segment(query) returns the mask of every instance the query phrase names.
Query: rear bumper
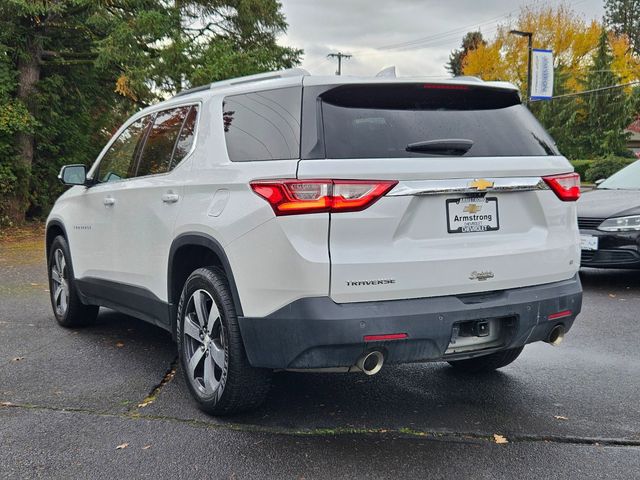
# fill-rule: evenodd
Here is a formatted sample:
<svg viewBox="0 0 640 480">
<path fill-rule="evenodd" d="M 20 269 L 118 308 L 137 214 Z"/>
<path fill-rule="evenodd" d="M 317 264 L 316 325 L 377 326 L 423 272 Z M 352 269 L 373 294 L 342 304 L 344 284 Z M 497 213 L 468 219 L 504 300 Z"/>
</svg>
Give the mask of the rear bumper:
<svg viewBox="0 0 640 480">
<path fill-rule="evenodd" d="M 353 366 L 363 353 L 374 348 L 384 350 L 386 363 L 404 363 L 469 358 L 546 339 L 554 326 L 562 324 L 568 332 L 581 309 L 582 289 L 578 275 L 571 279 L 543 285 L 470 295 L 342 304 L 337 304 L 327 297 L 317 297 L 300 299 L 264 318 L 239 317 L 242 336 L 249 361 L 254 367 L 300 369 L 346 367 Z M 458 322 L 509 317 L 511 326 L 500 346 L 450 356 L 444 354 L 450 342 L 454 325 Z M 364 335 L 407 333 L 407 339 L 378 342 L 364 342 Z M 553 320 L 547 319 L 550 314 L 571 310 L 571 315 Z"/>
</svg>

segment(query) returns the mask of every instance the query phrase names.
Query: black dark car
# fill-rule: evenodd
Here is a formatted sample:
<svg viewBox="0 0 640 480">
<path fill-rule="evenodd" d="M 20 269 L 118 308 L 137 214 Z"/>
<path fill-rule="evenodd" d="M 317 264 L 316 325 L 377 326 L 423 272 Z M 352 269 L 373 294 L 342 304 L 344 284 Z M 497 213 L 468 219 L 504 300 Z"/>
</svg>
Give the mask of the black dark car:
<svg viewBox="0 0 640 480">
<path fill-rule="evenodd" d="M 640 161 L 636 161 L 600 183 L 596 189 L 584 193 L 577 204 L 579 229 L 581 234 L 581 265 L 587 267 L 612 268 L 640 268 Z"/>
</svg>

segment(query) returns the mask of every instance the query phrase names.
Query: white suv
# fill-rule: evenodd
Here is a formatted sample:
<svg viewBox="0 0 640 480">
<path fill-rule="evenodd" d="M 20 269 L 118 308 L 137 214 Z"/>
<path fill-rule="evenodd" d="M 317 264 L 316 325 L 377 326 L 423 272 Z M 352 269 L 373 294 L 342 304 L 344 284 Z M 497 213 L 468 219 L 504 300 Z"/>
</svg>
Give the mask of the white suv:
<svg viewBox="0 0 640 480">
<path fill-rule="evenodd" d="M 46 239 L 52 308 L 60 325 L 77 326 L 93 322 L 101 305 L 154 323 L 175 335 L 186 383 L 202 409 L 216 415 L 256 407 L 265 397 L 273 370 L 288 370 L 377 373 L 384 363 L 444 361 L 467 373 L 491 370 L 510 364 L 529 342 L 559 343 L 581 309 L 582 296 L 578 273 L 580 257 L 575 201 L 580 194 L 579 179 L 546 132 L 522 104 L 515 86 L 465 77 L 437 83 L 420 79 L 317 77 L 297 69 L 215 83 L 186 92 L 134 115 L 114 136 L 87 173 L 83 165 L 64 166 L 59 178 L 72 186 L 56 203 L 47 222 Z"/>
</svg>

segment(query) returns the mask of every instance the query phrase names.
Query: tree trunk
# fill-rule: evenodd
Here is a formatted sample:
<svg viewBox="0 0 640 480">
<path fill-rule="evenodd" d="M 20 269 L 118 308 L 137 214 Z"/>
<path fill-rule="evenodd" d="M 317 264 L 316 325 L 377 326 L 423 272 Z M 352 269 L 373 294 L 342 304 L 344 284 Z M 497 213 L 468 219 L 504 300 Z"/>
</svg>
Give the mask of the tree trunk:
<svg viewBox="0 0 640 480">
<path fill-rule="evenodd" d="M 7 215 L 12 223 L 22 223 L 25 219 L 25 215 L 29 206 L 29 195 L 31 172 L 34 155 L 34 135 L 30 133 L 21 133 L 17 135 L 18 159 L 17 171 L 18 177 L 16 188 L 12 196 L 7 199 Z M 25 104 L 29 112 L 34 116 L 36 104 L 34 99 L 35 87 L 40 78 L 42 47 L 39 39 L 31 37 L 28 41 L 25 49 L 18 61 L 18 85 L 17 98 Z"/>
</svg>

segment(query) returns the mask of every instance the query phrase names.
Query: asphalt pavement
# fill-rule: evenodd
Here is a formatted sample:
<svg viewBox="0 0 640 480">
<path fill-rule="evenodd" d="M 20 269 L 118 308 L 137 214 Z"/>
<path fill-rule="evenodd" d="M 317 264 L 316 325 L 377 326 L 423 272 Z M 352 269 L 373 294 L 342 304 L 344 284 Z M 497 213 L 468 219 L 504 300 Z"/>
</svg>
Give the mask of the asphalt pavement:
<svg viewBox="0 0 640 480">
<path fill-rule="evenodd" d="M 581 275 L 585 291 L 583 311 L 559 348 L 540 343 L 528 346 L 517 362 L 493 374 L 462 375 L 442 363 L 384 367 L 379 375 L 277 373 L 269 400 L 257 411 L 218 420 L 200 412 L 191 400 L 176 361 L 176 349 L 168 333 L 133 318 L 103 309 L 96 325 L 72 331 L 58 327 L 50 311 L 41 238 L 30 238 L 0 243 L 0 478 L 405 478 L 640 478 L 640 271 L 585 270 Z"/>
</svg>

